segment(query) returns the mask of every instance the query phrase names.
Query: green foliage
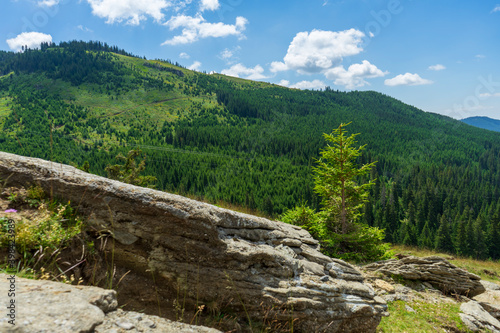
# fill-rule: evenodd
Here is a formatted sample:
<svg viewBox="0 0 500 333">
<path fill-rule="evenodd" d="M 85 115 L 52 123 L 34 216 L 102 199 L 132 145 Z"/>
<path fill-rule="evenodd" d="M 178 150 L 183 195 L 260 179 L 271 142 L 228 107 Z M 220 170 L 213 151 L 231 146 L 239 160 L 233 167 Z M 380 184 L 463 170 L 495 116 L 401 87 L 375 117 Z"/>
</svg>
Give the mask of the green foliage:
<svg viewBox="0 0 500 333">
<path fill-rule="evenodd" d="M 127 183 L 139 186 L 153 188 L 155 187 L 154 182 L 156 182 L 157 178 L 153 176 L 143 176 L 139 174 L 145 170 L 146 158 L 145 154 L 143 158 L 138 164 L 136 158 L 142 154 L 142 150 L 131 150 L 126 157 L 119 153 L 116 157 L 117 160 L 123 161 L 123 164 L 109 165 L 105 168 L 109 178 L 121 181 Z"/>
<path fill-rule="evenodd" d="M 355 159 L 361 155 L 361 151 L 364 147 L 354 148 L 355 140 L 355 134 L 347 137 L 344 129 L 346 125 L 342 124 L 333 133 L 323 135 L 329 144 L 321 153 L 322 158 L 318 162 L 318 166 L 313 169 L 315 176 L 315 191 L 321 195 L 323 208 L 322 212 L 316 213 L 304 204 L 286 212 L 281 218 L 285 222 L 300 225 L 307 230 L 316 238 L 320 240 L 322 251 L 328 255 L 346 260 L 359 262 L 373 261 L 391 257 L 392 255 L 389 251 L 390 245 L 382 243 L 385 237 L 383 230 L 363 224 L 359 222 L 363 214 L 362 209 L 364 204 L 367 200 L 369 188 L 374 185 L 374 181 L 370 181 L 364 184 L 358 185 L 355 180 L 369 173 L 374 163 L 366 164 L 358 168 L 355 164 Z"/>
<path fill-rule="evenodd" d="M 223 201 L 235 206 L 245 206 L 274 217 L 302 202 L 307 202 L 315 212 L 322 207 L 310 169 L 324 143 L 320 135 L 331 130 L 331 125 L 351 121 L 353 131 L 363 133 L 359 145 L 369 144 L 370 150 L 362 152 L 354 161 L 360 166 L 378 160 L 370 175 L 359 176 L 360 185 L 376 178 L 376 184 L 370 188 L 362 219 L 367 225 L 384 229 L 386 241 L 411 245 L 423 243 L 434 249 L 442 215 L 447 217 L 449 232 L 454 242 L 453 252 L 469 256 L 484 256 L 484 250 L 478 251 L 468 245 L 476 241 L 484 243 L 488 258 L 499 259 L 498 238 L 499 222 L 494 222 L 494 213 L 500 209 L 500 139 L 498 134 L 469 126 L 447 117 L 423 112 L 383 94 L 371 91 L 342 92 L 328 88 L 323 91 L 303 91 L 223 76 L 192 72 L 166 61 L 137 58 L 120 49 L 97 42 L 64 42 L 58 45 L 45 43 L 40 50 L 30 50 L 20 53 L 0 51 L 0 82 L 0 150 L 79 166 L 98 175 L 107 175 L 105 167 L 113 163 L 116 155 L 126 156 L 131 149 L 139 148 L 149 156 L 143 173 L 157 178 L 156 188 L 218 203 Z M 480 216 L 484 235 L 474 231 L 474 224 Z M 425 239 L 420 240 L 426 222 Z"/>
<path fill-rule="evenodd" d="M 327 142 L 327 147 L 320 152 L 321 157 L 317 162 L 317 166 L 313 168 L 315 185 L 315 192 L 320 195 L 323 209 L 328 215 L 327 225 L 330 230 L 335 233 L 347 234 L 351 232 L 354 224 L 362 215 L 361 211 L 368 197 L 368 189 L 375 184 L 373 180 L 363 184 L 358 185 L 356 180 L 365 175 L 370 173 L 371 168 L 375 166 L 375 163 L 365 164 L 358 168 L 355 164 L 365 146 L 357 148 L 353 147 L 356 143 L 355 138 L 358 134 L 346 136 L 345 124 L 342 124 L 330 134 L 324 134 L 324 137 Z"/>
<path fill-rule="evenodd" d="M 15 222 L 16 244 L 16 249 L 21 253 L 29 253 L 37 250 L 41 247 L 53 250 L 59 249 L 67 245 L 67 242 L 82 231 L 83 223 L 80 219 L 76 218 L 72 210 L 69 205 L 56 204 L 52 211 L 47 209 L 47 206 L 43 205 L 39 208 L 40 214 L 30 219 L 24 218 Z M 2 232 L 0 235 L 0 244 L 6 247 L 9 243 L 8 234 L 4 231 L 7 218 L 2 218 Z"/>
</svg>

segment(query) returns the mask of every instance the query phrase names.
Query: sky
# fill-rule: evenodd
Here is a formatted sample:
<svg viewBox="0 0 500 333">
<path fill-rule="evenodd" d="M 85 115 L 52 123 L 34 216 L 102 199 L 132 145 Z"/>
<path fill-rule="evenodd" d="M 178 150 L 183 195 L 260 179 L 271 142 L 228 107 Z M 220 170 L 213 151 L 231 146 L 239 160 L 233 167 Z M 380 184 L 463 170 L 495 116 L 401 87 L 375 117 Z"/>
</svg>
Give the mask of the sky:
<svg viewBox="0 0 500 333">
<path fill-rule="evenodd" d="M 20 52 L 22 44 L 34 48 L 44 41 L 96 40 L 117 46 L 131 53 L 151 59 L 167 59 L 194 70 L 220 73 L 302 89 L 322 89 L 326 86 L 343 91 L 360 90 L 374 90 L 396 98 L 425 111 L 437 113 L 459 119 L 475 116 L 486 116 L 500 120 L 500 1 L 439 0 L 156 0 L 3 0 L 0 15 L 0 50 Z"/>
</svg>

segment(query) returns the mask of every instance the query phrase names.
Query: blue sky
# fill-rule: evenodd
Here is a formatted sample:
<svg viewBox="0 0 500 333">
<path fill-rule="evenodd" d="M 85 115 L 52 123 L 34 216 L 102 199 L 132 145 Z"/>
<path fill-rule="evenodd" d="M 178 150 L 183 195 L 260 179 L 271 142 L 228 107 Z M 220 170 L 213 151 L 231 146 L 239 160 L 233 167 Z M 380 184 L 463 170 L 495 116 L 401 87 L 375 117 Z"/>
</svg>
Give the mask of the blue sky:
<svg viewBox="0 0 500 333">
<path fill-rule="evenodd" d="M 21 45 L 37 46 L 41 41 L 96 40 L 103 41 L 149 59 L 168 59 L 199 71 L 216 72 L 304 89 L 317 89 L 326 86 L 341 90 L 375 90 L 394 97 L 425 111 L 440 113 L 457 119 L 473 116 L 488 116 L 500 120 L 500 1 L 438 0 L 289 0 L 285 1 L 237 0 L 3 0 L 0 18 L 0 49 L 18 51 Z"/>
</svg>

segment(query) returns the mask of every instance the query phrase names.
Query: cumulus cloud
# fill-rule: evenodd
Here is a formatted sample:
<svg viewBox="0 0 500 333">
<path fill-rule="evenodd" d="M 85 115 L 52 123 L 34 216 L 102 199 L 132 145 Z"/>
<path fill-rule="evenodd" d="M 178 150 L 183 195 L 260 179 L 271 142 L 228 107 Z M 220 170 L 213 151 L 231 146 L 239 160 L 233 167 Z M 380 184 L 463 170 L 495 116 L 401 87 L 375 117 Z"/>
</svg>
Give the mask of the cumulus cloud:
<svg viewBox="0 0 500 333">
<path fill-rule="evenodd" d="M 190 57 L 190 55 L 184 52 L 183 52 L 179 54 L 179 57 L 183 59 L 189 59 Z"/>
<path fill-rule="evenodd" d="M 361 64 L 354 64 L 349 66 L 347 70 L 342 66 L 339 66 L 331 69 L 324 73 L 327 79 L 334 80 L 335 85 L 343 85 L 348 89 L 352 89 L 357 87 L 361 87 L 369 83 L 364 79 L 371 78 L 382 77 L 389 73 L 388 72 L 384 72 L 368 61 L 364 59 Z"/>
<path fill-rule="evenodd" d="M 38 6 L 43 7 L 51 7 L 59 4 L 60 0 L 40 0 L 37 2 Z"/>
<path fill-rule="evenodd" d="M 421 78 L 418 74 L 404 73 L 406 74 L 401 74 L 391 79 L 387 79 L 384 81 L 385 85 L 390 86 L 411 85 L 411 86 L 418 85 L 424 85 L 431 84 L 434 82 L 429 80 Z"/>
<path fill-rule="evenodd" d="M 308 32 L 301 32 L 296 35 L 289 46 L 287 53 L 282 62 L 273 62 L 271 65 L 271 71 L 275 72 L 287 70 L 295 70 L 303 74 L 309 74 L 322 72 L 333 67 L 339 66 L 344 57 L 358 54 L 363 50 L 361 46 L 362 38 L 366 35 L 362 32 L 355 29 L 350 29 L 345 31 L 335 32 L 331 31 L 315 30 Z"/>
<path fill-rule="evenodd" d="M 180 15 L 173 17 L 164 24 L 172 30 L 182 28 L 182 34 L 174 37 L 171 39 L 166 41 L 161 45 L 175 45 L 192 43 L 202 38 L 217 37 L 237 36 L 240 38 L 244 38 L 243 32 L 248 21 L 245 17 L 237 17 L 234 25 L 226 24 L 220 22 L 216 23 L 209 23 L 199 14 L 194 17 L 184 15 Z"/>
<path fill-rule="evenodd" d="M 275 73 L 280 71 L 284 71 L 288 70 L 288 66 L 285 63 L 281 62 L 274 61 L 271 63 L 270 70 L 271 72 Z"/>
<path fill-rule="evenodd" d="M 38 32 L 25 32 L 20 34 L 14 38 L 5 40 L 7 43 L 11 50 L 13 50 L 17 52 L 21 51 L 23 46 L 28 46 L 29 49 L 39 48 L 41 43 L 45 42 L 50 43 L 52 42 L 52 37 L 51 35 Z"/>
<path fill-rule="evenodd" d="M 200 10 L 203 11 L 207 10 L 212 11 L 217 10 L 220 6 L 219 1 L 217 0 L 201 0 L 200 5 Z"/>
<path fill-rule="evenodd" d="M 431 70 L 436 71 L 440 71 L 446 69 L 446 67 L 445 66 L 440 64 L 436 64 L 436 65 L 429 66 L 428 69 Z"/>
<path fill-rule="evenodd" d="M 189 70 L 198 71 L 202 64 L 198 61 L 194 61 L 194 63 L 188 67 Z"/>
<path fill-rule="evenodd" d="M 243 77 L 247 79 L 254 80 L 258 80 L 268 78 L 263 74 L 264 70 L 262 66 L 258 65 L 252 68 L 245 67 L 243 64 L 239 63 L 232 66 L 228 69 L 224 69 L 221 73 L 229 76 L 238 77 Z"/>
<path fill-rule="evenodd" d="M 106 23 L 111 24 L 117 22 L 125 22 L 130 25 L 139 25 L 141 21 L 146 20 L 149 15 L 157 21 L 161 21 L 164 17 L 162 10 L 170 6 L 170 2 L 166 0 L 87 0 L 91 7 L 93 14 L 99 17 L 107 19 Z"/>
<path fill-rule="evenodd" d="M 319 80 L 315 79 L 317 80 L 309 81 L 301 81 L 292 85 L 288 86 L 291 88 L 295 88 L 303 90 L 307 89 L 308 90 L 314 90 L 323 89 L 326 85 L 323 81 Z"/>
<path fill-rule="evenodd" d="M 278 83 L 276 84 L 284 87 L 289 87 L 290 85 L 290 81 L 286 80 L 282 80 Z"/>
</svg>

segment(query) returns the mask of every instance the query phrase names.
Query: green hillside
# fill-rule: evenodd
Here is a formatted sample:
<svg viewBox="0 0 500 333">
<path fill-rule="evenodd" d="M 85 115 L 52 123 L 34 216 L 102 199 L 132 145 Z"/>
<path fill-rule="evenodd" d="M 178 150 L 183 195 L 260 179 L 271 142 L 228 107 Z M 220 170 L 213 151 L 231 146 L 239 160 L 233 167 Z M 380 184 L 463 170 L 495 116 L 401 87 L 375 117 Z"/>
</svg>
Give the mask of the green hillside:
<svg viewBox="0 0 500 333">
<path fill-rule="evenodd" d="M 348 129 L 358 134 L 359 144 L 368 144 L 360 163 L 379 161 L 370 178 L 378 179 L 366 207 L 365 219 L 368 224 L 385 228 L 388 241 L 422 246 L 482 258 L 500 258 L 499 238 L 500 190 L 500 134 L 472 127 L 447 117 L 427 113 L 378 92 L 301 91 L 270 84 L 233 78 L 218 74 L 210 75 L 191 71 L 163 60 L 147 60 L 98 42 L 70 42 L 57 45 L 43 44 L 41 50 L 29 50 L 22 53 L 0 52 L 0 150 L 78 165 L 89 162 L 91 172 L 104 175 L 106 165 L 116 163 L 114 156 L 139 147 L 148 156 L 146 173 L 158 177 L 157 188 L 189 195 L 215 203 L 223 201 L 275 216 L 303 201 L 318 209 L 319 201 L 313 191 L 311 168 L 324 144 L 322 133 L 330 132 L 342 122 L 352 122 Z"/>
</svg>

